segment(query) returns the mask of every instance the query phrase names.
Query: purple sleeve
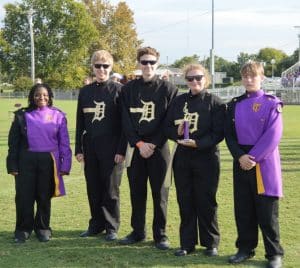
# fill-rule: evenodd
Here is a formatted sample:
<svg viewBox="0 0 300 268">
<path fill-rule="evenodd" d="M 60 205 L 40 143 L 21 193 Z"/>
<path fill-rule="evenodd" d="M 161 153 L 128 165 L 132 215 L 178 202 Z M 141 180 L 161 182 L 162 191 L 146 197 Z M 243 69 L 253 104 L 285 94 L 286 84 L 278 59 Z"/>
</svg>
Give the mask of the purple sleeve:
<svg viewBox="0 0 300 268">
<path fill-rule="evenodd" d="M 269 119 L 266 128 L 266 129 L 263 134 L 258 140 L 254 146 L 249 153 L 249 155 L 251 155 L 255 157 L 255 162 L 259 162 L 269 155 L 269 154 L 273 152 L 274 150 L 279 144 L 282 134 L 283 128 L 281 111 L 282 103 L 278 103 L 271 108 Z"/>
<path fill-rule="evenodd" d="M 68 173 L 70 172 L 71 166 L 72 156 L 72 152 L 70 147 L 70 143 L 68 131 L 67 126 L 67 121 L 65 117 L 63 117 L 61 123 L 59 130 L 58 139 L 59 137 L 59 157 L 61 162 L 59 163 L 61 164 L 60 171 L 62 171 Z"/>
</svg>

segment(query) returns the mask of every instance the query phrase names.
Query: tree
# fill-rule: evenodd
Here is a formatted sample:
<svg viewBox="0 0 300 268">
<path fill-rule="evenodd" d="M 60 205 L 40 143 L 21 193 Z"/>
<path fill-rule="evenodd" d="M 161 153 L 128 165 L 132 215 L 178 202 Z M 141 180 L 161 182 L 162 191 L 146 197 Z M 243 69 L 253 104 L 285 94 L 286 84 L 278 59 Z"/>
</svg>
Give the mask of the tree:
<svg viewBox="0 0 300 268">
<path fill-rule="evenodd" d="M 298 50 L 299 49 L 295 50 L 293 54 L 290 56 L 284 58 L 278 63 L 277 68 L 277 76 L 281 76 L 281 73 L 298 62 L 298 58 L 299 52 L 298 54 Z"/>
<path fill-rule="evenodd" d="M 110 48 L 114 58 L 115 62 L 114 70 L 117 72 L 128 74 L 132 72 L 136 67 L 136 56 L 137 50 L 141 43 L 138 39 L 134 20 L 133 13 L 129 8 L 125 2 L 119 2 L 117 6 L 114 10 L 112 17 L 111 17 L 109 33 L 110 33 Z"/>
<path fill-rule="evenodd" d="M 88 11 L 93 19 L 93 22 L 98 32 L 99 38 L 90 48 L 90 53 L 91 53 L 99 49 L 106 49 L 112 54 L 115 62 L 113 70 L 120 73 L 127 74 L 131 73 L 136 68 L 136 52 L 141 43 L 137 36 L 136 28 L 133 16 L 133 13 L 129 8 L 125 2 L 119 2 L 115 7 L 110 4 L 109 1 L 101 0 L 83 0 L 83 2 L 86 6 Z"/>
<path fill-rule="evenodd" d="M 271 76 L 272 74 L 272 68 L 274 68 L 274 74 L 278 76 L 279 74 L 279 72 L 277 72 L 277 64 L 287 57 L 287 56 L 283 51 L 275 49 L 276 48 L 264 48 L 260 49 L 258 54 L 257 59 L 265 63 L 265 75 L 267 76 Z M 274 59 L 275 61 L 275 63 L 272 67 L 271 60 Z"/>
<path fill-rule="evenodd" d="M 242 52 L 240 52 L 240 53 L 237 57 L 237 62 L 241 68 L 247 61 L 251 60 L 255 60 L 253 61 L 257 60 L 257 55 L 255 54 L 250 54 Z"/>
<path fill-rule="evenodd" d="M 24 0 L 18 4 L 9 4 L 5 5 L 6 15 L 4 20 L 3 37 L 9 45 L 9 50 L 5 53 L 1 59 L 2 63 L 5 62 L 4 67 L 6 72 L 10 73 L 10 79 L 14 81 L 17 76 L 27 76 L 30 72 L 30 40 L 27 13 L 30 7 L 34 10 L 33 20 L 34 26 L 35 50 L 36 76 L 40 77 L 45 81 L 50 81 L 52 86 L 60 86 L 66 88 L 73 88 L 81 86 L 82 78 L 80 78 L 82 70 L 87 71 L 87 67 L 84 61 L 88 53 L 87 49 L 90 45 L 97 37 L 97 32 L 85 8 L 82 4 L 72 0 Z M 75 79 L 69 80 L 64 79 L 70 75 Z M 0 47 L 2 52 L 3 46 Z"/>
<path fill-rule="evenodd" d="M 199 63 L 199 56 L 195 54 L 191 56 L 186 56 L 181 58 L 181 59 L 175 61 L 171 66 L 171 67 L 178 68 L 182 68 L 187 65 L 190 64 L 195 63 Z"/>
</svg>

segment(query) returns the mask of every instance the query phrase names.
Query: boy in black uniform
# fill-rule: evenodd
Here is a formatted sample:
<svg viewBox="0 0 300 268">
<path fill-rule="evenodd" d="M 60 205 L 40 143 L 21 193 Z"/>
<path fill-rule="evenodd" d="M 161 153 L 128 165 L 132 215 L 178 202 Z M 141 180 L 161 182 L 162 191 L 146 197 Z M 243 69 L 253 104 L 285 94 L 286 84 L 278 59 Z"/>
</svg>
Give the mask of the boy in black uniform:
<svg viewBox="0 0 300 268">
<path fill-rule="evenodd" d="M 106 50 L 101 50 L 94 53 L 91 60 L 93 71 L 96 77 L 96 81 L 91 84 L 87 85 L 81 89 L 78 98 L 76 130 L 76 137 L 75 152 L 76 158 L 79 162 L 84 161 L 84 169 L 87 186 L 87 192 L 89 201 L 91 216 L 88 229 L 79 236 L 86 237 L 98 234 L 106 229 L 106 240 L 111 241 L 117 239 L 117 232 L 120 224 L 119 187 L 122 175 L 123 163 L 126 150 L 126 140 L 124 135 L 122 135 L 121 118 L 120 94 L 121 88 L 120 84 L 113 82 L 109 80 L 109 74 L 112 69 L 113 63 L 113 58 Z"/>
<path fill-rule="evenodd" d="M 168 196 L 168 189 L 163 184 L 169 156 L 169 151 L 166 138 L 163 133 L 162 127 L 168 106 L 177 93 L 176 87 L 166 81 L 160 80 L 155 74 L 158 65 L 159 53 L 153 48 L 149 47 L 145 47 L 138 50 L 137 55 L 137 60 L 142 73 L 141 79 L 131 81 L 125 85 L 122 91 L 123 111 L 122 118 L 124 131 L 127 137 L 130 147 L 126 157 L 129 158 L 127 171 L 130 188 L 132 209 L 131 224 L 133 231 L 119 242 L 122 244 L 131 244 L 145 240 L 146 235 L 145 224 L 147 189 L 147 184 L 148 176 L 150 182 L 154 207 L 154 215 L 152 228 L 155 246 L 160 249 L 165 249 L 169 248 L 169 242 L 165 231 L 166 223 L 167 206 Z"/>
<path fill-rule="evenodd" d="M 179 205 L 181 221 L 180 226 L 180 249 L 175 252 L 175 256 L 184 256 L 194 251 L 195 246 L 198 242 L 198 231 L 200 239 L 200 245 L 206 248 L 204 252 L 205 256 L 216 256 L 218 253 L 218 248 L 220 237 L 217 218 L 217 208 L 216 195 L 218 186 L 220 169 L 219 150 L 217 145 L 224 137 L 224 126 L 225 106 L 217 96 L 207 92 L 207 87 L 210 81 L 207 70 L 201 65 L 197 64 L 191 64 L 186 67 L 184 71 L 185 77 L 190 91 L 175 98 L 170 107 L 168 113 L 166 120 L 165 128 L 167 136 L 176 142 L 176 151 L 173 162 L 174 178 L 176 187 L 177 199 Z M 184 132 L 183 127 L 184 121 L 188 125 Z"/>
</svg>

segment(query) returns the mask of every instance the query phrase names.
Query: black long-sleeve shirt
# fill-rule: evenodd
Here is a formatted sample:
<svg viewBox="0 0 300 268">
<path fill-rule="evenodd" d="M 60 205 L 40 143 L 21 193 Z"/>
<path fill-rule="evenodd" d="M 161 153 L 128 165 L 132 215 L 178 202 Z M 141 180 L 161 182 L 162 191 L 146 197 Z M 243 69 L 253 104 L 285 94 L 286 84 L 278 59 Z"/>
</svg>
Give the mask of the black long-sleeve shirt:
<svg viewBox="0 0 300 268">
<path fill-rule="evenodd" d="M 77 107 L 76 130 L 75 155 L 82 152 L 82 136 L 85 131 L 91 138 L 100 137 L 120 137 L 116 153 L 125 155 L 126 149 L 126 138 L 122 131 L 121 114 L 121 104 L 120 99 L 121 85 L 112 81 L 107 81 L 102 83 L 95 82 L 82 88 L 79 93 Z"/>
<path fill-rule="evenodd" d="M 167 137 L 175 141 L 184 137 L 178 136 L 177 132 L 178 126 L 183 119 L 189 120 L 189 127 L 190 131 L 189 135 L 190 139 L 196 140 L 197 150 L 202 151 L 206 151 L 215 148 L 218 143 L 224 139 L 224 129 L 225 107 L 220 98 L 205 91 L 203 91 L 196 95 L 192 95 L 191 92 L 183 94 L 175 98 L 170 107 L 165 122 L 165 132 Z"/>
<path fill-rule="evenodd" d="M 150 81 L 146 83 L 143 78 L 131 81 L 124 86 L 122 92 L 122 119 L 124 131 L 131 146 L 134 147 L 138 141 L 150 142 L 159 147 L 163 146 L 167 139 L 163 132 L 163 122 L 170 103 L 177 94 L 177 88 L 172 84 L 166 81 L 158 79 L 156 76 Z"/>
</svg>

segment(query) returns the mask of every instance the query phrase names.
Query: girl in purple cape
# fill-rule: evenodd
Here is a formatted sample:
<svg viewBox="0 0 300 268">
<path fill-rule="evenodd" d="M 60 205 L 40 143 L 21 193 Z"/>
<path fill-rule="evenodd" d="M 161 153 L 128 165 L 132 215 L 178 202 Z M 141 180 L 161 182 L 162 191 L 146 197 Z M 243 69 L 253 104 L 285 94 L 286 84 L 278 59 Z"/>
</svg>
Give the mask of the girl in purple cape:
<svg viewBox="0 0 300 268">
<path fill-rule="evenodd" d="M 15 185 L 16 193 L 15 197 L 16 209 L 16 224 L 14 236 L 15 243 L 24 243 L 30 236 L 33 230 L 40 242 L 46 242 L 50 240 L 52 234 L 50 224 L 51 198 L 55 196 L 60 196 L 65 195 L 64 184 L 62 178 L 63 175 L 68 175 L 71 167 L 71 162 L 72 152 L 71 152 L 66 118 L 64 113 L 52 106 L 53 102 L 53 93 L 50 87 L 45 84 L 36 84 L 31 88 L 28 98 L 28 107 L 17 110 L 9 132 L 8 143 L 7 172 L 15 177 Z M 34 213 L 34 205 L 36 202 L 36 213 Z"/>
</svg>

